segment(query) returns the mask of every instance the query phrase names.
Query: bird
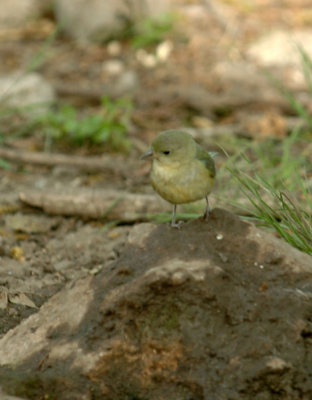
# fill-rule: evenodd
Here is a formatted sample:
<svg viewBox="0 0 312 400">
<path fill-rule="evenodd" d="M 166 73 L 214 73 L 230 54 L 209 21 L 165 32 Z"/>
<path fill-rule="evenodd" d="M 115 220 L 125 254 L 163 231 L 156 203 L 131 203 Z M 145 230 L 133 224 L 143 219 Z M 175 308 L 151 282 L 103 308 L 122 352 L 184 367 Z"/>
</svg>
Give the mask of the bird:
<svg viewBox="0 0 312 400">
<path fill-rule="evenodd" d="M 152 158 L 152 165 L 150 175 L 151 183 L 153 188 L 160 196 L 173 205 L 173 209 L 171 222 L 171 226 L 175 228 L 180 228 L 181 222 L 176 223 L 176 213 L 177 205 L 193 202 L 205 198 L 206 200 L 206 206 L 203 218 L 207 219 L 210 212 L 208 197 L 214 185 L 216 174 L 216 170 L 213 156 L 217 153 L 210 153 L 197 143 L 189 133 L 181 130 L 167 130 L 160 133 L 152 142 L 149 150 L 142 154 L 141 159 L 145 159 Z"/>
</svg>

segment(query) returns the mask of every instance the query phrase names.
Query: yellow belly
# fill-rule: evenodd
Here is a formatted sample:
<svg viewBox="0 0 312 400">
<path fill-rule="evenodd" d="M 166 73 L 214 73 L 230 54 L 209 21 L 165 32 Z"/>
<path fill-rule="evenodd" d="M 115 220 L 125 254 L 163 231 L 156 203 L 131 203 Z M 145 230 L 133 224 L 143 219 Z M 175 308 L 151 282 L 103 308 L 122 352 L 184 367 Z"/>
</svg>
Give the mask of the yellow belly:
<svg viewBox="0 0 312 400">
<path fill-rule="evenodd" d="M 192 202 L 206 197 L 210 192 L 214 183 L 214 178 L 210 172 L 200 161 L 194 160 L 186 165 L 180 166 L 165 166 L 161 165 L 155 160 L 153 163 L 151 174 L 151 182 L 154 189 L 159 195 L 172 204 L 180 204 Z"/>
</svg>

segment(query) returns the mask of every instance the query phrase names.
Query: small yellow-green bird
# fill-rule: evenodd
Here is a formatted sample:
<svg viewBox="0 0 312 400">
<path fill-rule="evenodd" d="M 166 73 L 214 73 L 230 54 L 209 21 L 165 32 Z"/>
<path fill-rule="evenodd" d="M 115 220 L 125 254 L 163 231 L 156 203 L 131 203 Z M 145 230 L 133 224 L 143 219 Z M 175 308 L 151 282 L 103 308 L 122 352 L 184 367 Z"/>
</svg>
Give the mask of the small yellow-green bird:
<svg viewBox="0 0 312 400">
<path fill-rule="evenodd" d="M 171 227 L 179 227 L 181 223 L 176 223 L 176 210 L 177 204 L 189 203 L 204 198 L 206 199 L 206 208 L 204 214 L 205 220 L 208 216 L 210 211 L 209 207 L 208 196 L 211 191 L 214 184 L 216 173 L 215 165 L 211 155 L 198 144 L 195 141 L 190 134 L 179 130 L 169 130 L 161 133 L 154 139 L 149 150 L 141 156 L 141 159 L 152 157 L 151 182 L 154 189 L 159 195 L 169 202 L 173 204 L 173 209 Z"/>
</svg>

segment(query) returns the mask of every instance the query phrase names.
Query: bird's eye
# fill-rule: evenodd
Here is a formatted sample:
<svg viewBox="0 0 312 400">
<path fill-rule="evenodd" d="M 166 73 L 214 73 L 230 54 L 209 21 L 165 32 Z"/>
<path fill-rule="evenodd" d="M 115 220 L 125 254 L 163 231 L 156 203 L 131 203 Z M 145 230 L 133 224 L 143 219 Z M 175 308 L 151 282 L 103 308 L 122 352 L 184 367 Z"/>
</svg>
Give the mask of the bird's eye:
<svg viewBox="0 0 312 400">
<path fill-rule="evenodd" d="M 169 155 L 170 153 L 170 151 L 163 151 L 164 156 L 165 155 Z"/>
</svg>

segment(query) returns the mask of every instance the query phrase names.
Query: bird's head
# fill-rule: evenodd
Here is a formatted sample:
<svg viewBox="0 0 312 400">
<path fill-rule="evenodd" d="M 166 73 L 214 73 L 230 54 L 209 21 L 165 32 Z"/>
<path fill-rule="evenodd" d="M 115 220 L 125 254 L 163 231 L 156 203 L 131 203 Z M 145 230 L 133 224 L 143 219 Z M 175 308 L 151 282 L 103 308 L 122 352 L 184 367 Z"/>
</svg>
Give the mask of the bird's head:
<svg viewBox="0 0 312 400">
<path fill-rule="evenodd" d="M 196 153 L 196 143 L 193 139 L 192 136 L 185 132 L 176 130 L 169 130 L 161 133 L 156 137 L 152 143 L 150 150 L 143 154 L 141 158 L 151 157 L 164 165 L 168 164 L 179 163 L 183 163 L 183 161 L 188 160 L 193 157 Z"/>
</svg>

